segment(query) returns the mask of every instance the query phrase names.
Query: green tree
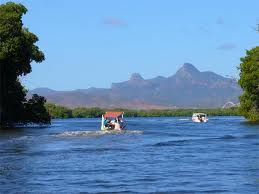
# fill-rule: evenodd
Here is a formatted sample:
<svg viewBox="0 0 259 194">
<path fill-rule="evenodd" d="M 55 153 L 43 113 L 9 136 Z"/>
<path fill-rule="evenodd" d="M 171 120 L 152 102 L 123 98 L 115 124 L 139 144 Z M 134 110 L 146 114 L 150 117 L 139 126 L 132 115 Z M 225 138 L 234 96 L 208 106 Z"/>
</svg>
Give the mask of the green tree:
<svg viewBox="0 0 259 194">
<path fill-rule="evenodd" d="M 259 47 L 256 47 L 250 50 L 247 50 L 246 55 L 245 57 L 241 58 L 241 63 L 239 68 L 240 70 L 240 78 L 238 82 L 239 84 L 242 88 L 244 92 L 242 96 L 240 96 L 240 110 L 243 115 L 250 121 L 258 122 L 259 120 Z"/>
<path fill-rule="evenodd" d="M 26 123 L 30 122 L 43 123 L 49 123 L 49 118 L 42 119 L 47 115 L 44 115 L 41 119 L 39 115 L 36 117 L 30 113 L 32 107 L 35 107 L 39 108 L 44 100 L 43 98 L 38 99 L 34 96 L 33 100 L 27 102 L 25 97 L 26 95 L 26 91 L 19 81 L 19 76 L 24 76 L 31 72 L 31 62 L 42 62 L 44 59 L 44 55 L 35 44 L 38 40 L 38 37 L 27 29 L 23 27 L 22 16 L 28 11 L 23 5 L 10 2 L 7 3 L 0 5 L 0 89 L 1 93 L 0 98 L 0 126 L 11 125 L 18 123 Z M 32 106 L 27 105 L 33 103 L 39 103 L 38 105 Z M 32 116 L 30 119 L 28 115 Z M 27 115 L 26 119 L 24 115 Z"/>
<path fill-rule="evenodd" d="M 23 120 L 24 121 L 27 123 L 50 123 L 50 116 L 45 107 L 46 100 L 45 99 L 45 98 L 36 94 L 34 94 L 31 99 L 30 99 L 24 104 L 25 108 L 25 112 Z"/>
<path fill-rule="evenodd" d="M 59 106 L 54 104 L 50 104 L 48 103 L 45 105 L 48 112 L 51 116 L 53 118 L 72 118 L 72 110 L 68 108 L 63 106 Z"/>
<path fill-rule="evenodd" d="M 76 108 L 72 110 L 73 117 L 78 118 L 87 118 L 91 117 L 96 118 L 101 117 L 101 115 L 105 113 L 102 109 L 98 108 L 88 108 L 80 107 L 82 108 L 78 107 L 80 108 Z"/>
</svg>

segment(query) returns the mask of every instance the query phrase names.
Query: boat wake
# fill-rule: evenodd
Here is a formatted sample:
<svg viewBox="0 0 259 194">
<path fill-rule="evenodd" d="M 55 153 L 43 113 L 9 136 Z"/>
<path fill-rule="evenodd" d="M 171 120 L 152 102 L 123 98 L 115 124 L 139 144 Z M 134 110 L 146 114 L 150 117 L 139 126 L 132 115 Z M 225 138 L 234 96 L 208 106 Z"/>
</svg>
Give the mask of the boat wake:
<svg viewBox="0 0 259 194">
<path fill-rule="evenodd" d="M 187 118 L 182 118 L 177 120 L 184 121 L 189 121 L 191 119 Z"/>
<path fill-rule="evenodd" d="M 143 131 L 137 130 L 113 130 L 109 131 L 69 131 L 54 135 L 57 137 L 97 137 L 107 135 L 120 135 L 127 134 L 125 135 L 138 134 L 143 134 Z"/>
</svg>

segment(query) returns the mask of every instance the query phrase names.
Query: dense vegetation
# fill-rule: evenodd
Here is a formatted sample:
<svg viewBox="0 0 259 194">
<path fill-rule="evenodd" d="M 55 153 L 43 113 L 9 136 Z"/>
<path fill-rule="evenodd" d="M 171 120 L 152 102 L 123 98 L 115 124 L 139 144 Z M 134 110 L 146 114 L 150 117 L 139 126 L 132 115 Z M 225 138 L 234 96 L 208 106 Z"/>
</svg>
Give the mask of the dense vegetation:
<svg viewBox="0 0 259 194">
<path fill-rule="evenodd" d="M 38 37 L 23 26 L 22 17 L 28 11 L 23 5 L 9 2 L 5 4 L 0 5 L 0 78 L 0 126 L 8 126 L 17 124 L 38 123 L 50 123 L 50 117 L 44 106 L 45 102 L 46 102 L 44 98 L 33 94 L 32 99 L 26 100 L 26 91 L 19 80 L 19 76 L 24 76 L 31 72 L 31 62 L 42 62 L 44 59 L 44 55 L 35 44 L 38 40 Z"/>
<path fill-rule="evenodd" d="M 227 109 L 179 109 L 157 110 L 139 110 L 117 109 L 113 109 L 108 111 L 121 111 L 125 113 L 125 116 L 130 117 L 165 117 L 186 116 L 192 116 L 193 112 L 204 112 L 208 114 L 210 116 L 236 116 L 240 115 L 238 111 L 238 108 L 231 108 Z M 54 118 L 97 118 L 99 117 L 107 111 L 107 108 L 106 110 L 98 108 L 78 108 L 70 109 L 66 107 L 56 105 L 52 104 L 46 104 L 46 107 L 53 119 Z"/>
<path fill-rule="evenodd" d="M 246 52 L 246 56 L 243 58 L 241 58 L 241 63 L 239 68 L 240 70 L 240 78 L 238 83 L 239 83 L 242 88 L 244 92 L 242 96 L 240 98 L 240 111 L 249 121 L 258 122 L 259 122 L 259 47 L 256 47 Z"/>
<path fill-rule="evenodd" d="M 72 110 L 66 107 L 54 105 L 55 104 L 46 104 L 45 106 L 47 110 L 53 119 L 54 118 L 72 118 Z"/>
</svg>

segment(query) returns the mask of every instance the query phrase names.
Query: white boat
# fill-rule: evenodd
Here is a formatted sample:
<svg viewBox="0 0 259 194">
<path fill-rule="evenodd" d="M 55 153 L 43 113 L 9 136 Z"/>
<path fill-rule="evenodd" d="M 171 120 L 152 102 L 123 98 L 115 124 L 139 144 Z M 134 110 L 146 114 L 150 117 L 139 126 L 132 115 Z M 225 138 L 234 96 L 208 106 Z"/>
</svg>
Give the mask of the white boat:
<svg viewBox="0 0 259 194">
<path fill-rule="evenodd" d="M 101 130 L 124 130 L 126 126 L 126 124 L 124 120 L 124 112 L 106 112 L 103 116 L 102 114 Z"/>
<path fill-rule="evenodd" d="M 206 114 L 204 113 L 193 113 L 192 117 L 192 121 L 195 122 L 207 122 L 208 120 L 208 118 Z"/>
</svg>

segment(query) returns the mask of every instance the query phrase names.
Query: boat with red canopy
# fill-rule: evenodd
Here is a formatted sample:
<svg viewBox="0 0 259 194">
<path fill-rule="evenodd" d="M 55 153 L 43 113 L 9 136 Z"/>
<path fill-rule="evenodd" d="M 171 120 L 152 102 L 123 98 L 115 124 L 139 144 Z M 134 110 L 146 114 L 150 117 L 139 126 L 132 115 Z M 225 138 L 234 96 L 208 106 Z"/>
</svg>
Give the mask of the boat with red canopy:
<svg viewBox="0 0 259 194">
<path fill-rule="evenodd" d="M 125 129 L 126 125 L 125 121 L 124 120 L 124 112 L 120 112 L 110 111 L 111 112 L 107 112 L 103 115 L 102 116 L 101 130 L 121 130 Z"/>
</svg>

